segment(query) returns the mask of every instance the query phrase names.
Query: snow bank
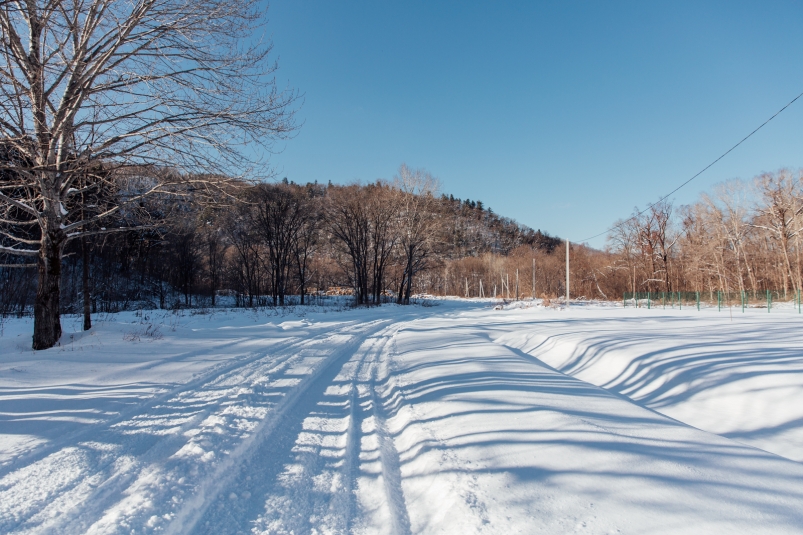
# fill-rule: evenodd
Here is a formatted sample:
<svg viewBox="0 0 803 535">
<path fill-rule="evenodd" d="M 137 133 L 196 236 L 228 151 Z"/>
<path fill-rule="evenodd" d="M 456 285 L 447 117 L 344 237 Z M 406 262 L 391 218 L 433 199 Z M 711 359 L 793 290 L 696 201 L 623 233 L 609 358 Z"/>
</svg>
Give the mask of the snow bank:
<svg viewBox="0 0 803 535">
<path fill-rule="evenodd" d="M 715 308 L 701 311 L 665 309 L 573 310 L 570 317 L 541 315 L 527 329 L 499 335 L 499 342 L 524 350 L 560 371 L 615 392 L 685 423 L 797 461 L 803 460 L 803 318 L 793 312 L 769 314 L 764 310 L 734 311 L 732 317 L 726 309 L 718 313 Z"/>
</svg>

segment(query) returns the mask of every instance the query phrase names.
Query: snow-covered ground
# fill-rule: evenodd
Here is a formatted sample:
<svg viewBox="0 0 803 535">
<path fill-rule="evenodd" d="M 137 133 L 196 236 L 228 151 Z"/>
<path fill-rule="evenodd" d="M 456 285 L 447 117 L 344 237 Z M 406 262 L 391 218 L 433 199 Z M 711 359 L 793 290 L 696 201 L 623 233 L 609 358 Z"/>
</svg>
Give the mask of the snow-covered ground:
<svg viewBox="0 0 803 535">
<path fill-rule="evenodd" d="M 162 312 L 128 313 L 98 318 L 92 332 L 78 333 L 79 321 L 67 318 L 62 346 L 40 352 L 29 351 L 31 320 L 7 320 L 0 343 L 0 533 L 551 533 L 803 533 L 803 316 L 782 309 L 742 311 L 637 309 L 586 303 L 567 310 L 514 306 L 495 311 L 488 301 L 443 300 L 431 307 L 385 307 L 363 310 L 298 309 L 282 315 L 248 311 L 218 311 L 211 315 L 176 315 Z"/>
</svg>

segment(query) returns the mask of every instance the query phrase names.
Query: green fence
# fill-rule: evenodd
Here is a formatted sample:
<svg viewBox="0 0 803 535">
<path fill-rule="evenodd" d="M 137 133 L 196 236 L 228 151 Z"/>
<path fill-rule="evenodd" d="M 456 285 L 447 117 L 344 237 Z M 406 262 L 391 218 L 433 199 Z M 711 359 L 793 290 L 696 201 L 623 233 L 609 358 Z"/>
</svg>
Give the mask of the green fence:
<svg viewBox="0 0 803 535">
<path fill-rule="evenodd" d="M 764 290 L 755 292 L 635 292 L 625 292 L 623 296 L 623 307 L 657 308 L 676 308 L 693 307 L 699 310 L 702 302 L 705 306 L 715 306 L 719 309 L 730 307 L 741 308 L 742 312 L 747 308 L 766 308 L 769 313 L 772 309 L 774 303 L 782 302 L 793 304 L 799 314 L 803 311 L 801 304 L 801 294 L 800 290 L 783 291 Z"/>
</svg>

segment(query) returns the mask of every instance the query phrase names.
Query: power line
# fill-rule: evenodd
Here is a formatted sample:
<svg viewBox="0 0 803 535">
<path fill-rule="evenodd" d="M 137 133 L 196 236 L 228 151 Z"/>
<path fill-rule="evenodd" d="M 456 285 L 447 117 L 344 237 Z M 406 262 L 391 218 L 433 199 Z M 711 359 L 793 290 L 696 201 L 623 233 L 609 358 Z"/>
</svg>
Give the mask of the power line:
<svg viewBox="0 0 803 535">
<path fill-rule="evenodd" d="M 746 136 L 696 174 L 681 184 L 673 190 L 655 202 L 649 205 L 644 209 L 627 219 L 596 235 L 584 239 L 579 242 L 580 243 L 602 236 L 634 219 L 653 207 L 662 202 L 688 184 L 722 159 L 752 136 L 781 113 L 797 100 L 803 97 L 802 92 L 793 99 L 768 119 Z"/>
</svg>

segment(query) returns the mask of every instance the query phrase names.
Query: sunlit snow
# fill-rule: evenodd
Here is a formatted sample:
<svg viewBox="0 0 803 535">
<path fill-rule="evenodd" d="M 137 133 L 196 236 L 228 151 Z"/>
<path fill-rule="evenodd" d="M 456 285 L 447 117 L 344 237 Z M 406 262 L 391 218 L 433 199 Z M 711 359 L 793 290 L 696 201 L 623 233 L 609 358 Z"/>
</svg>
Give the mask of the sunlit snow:
<svg viewBox="0 0 803 535">
<path fill-rule="evenodd" d="M 5 319 L 0 340 L 0 533 L 499 533 L 801 533 L 803 515 L 803 318 L 793 309 L 733 311 L 622 308 L 621 303 L 577 303 L 567 310 L 520 303 L 495 307 L 492 301 L 438 300 L 430 306 L 335 310 L 294 308 L 284 312 L 235 310 L 196 315 L 165 312 L 125 313 L 98 318 L 92 331 L 80 332 L 80 319 L 67 316 L 60 346 L 41 352 L 30 351 L 31 319 Z"/>
</svg>

